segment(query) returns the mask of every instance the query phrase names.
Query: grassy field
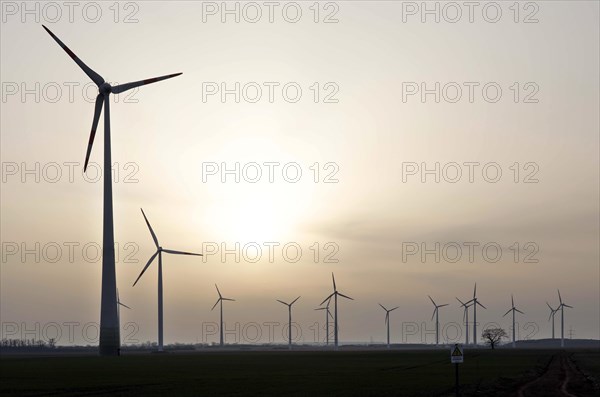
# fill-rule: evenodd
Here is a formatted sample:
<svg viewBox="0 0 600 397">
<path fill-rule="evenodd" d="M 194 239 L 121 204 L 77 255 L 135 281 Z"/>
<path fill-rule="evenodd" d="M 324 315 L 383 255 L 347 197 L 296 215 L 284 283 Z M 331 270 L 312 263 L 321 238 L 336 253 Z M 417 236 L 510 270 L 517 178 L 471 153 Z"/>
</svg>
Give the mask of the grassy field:
<svg viewBox="0 0 600 397">
<path fill-rule="evenodd" d="M 0 395 L 20 395 L 24 396 L 43 395 L 134 395 L 155 396 L 167 394 L 175 396 L 198 395 L 335 395 L 349 396 L 390 395 L 426 396 L 451 394 L 454 386 L 454 368 L 449 362 L 449 352 L 445 350 L 425 351 L 329 352 L 208 352 L 153 354 L 132 354 L 113 358 L 105 357 L 69 355 L 45 357 L 1 357 L 0 362 Z M 465 395 L 510 395 L 516 386 L 545 365 L 554 352 L 550 350 L 505 350 L 466 350 L 465 363 L 460 365 L 460 378 Z M 590 371 L 597 371 L 600 352 L 579 353 L 583 364 Z"/>
</svg>

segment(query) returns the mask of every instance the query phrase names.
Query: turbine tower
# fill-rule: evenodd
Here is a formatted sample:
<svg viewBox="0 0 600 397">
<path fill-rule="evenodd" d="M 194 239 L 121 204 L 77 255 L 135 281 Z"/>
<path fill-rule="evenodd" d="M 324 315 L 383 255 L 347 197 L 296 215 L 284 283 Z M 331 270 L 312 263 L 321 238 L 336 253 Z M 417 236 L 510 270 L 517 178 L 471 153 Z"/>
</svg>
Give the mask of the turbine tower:
<svg viewBox="0 0 600 397">
<path fill-rule="evenodd" d="M 220 302 L 220 346 L 222 347 L 224 346 L 224 342 L 223 321 L 223 301 L 235 301 L 235 299 L 228 298 L 224 298 L 221 294 L 218 288 L 217 284 L 215 284 L 216 289 L 218 293 L 219 297 L 218 299 L 211 309 L 211 312 Z"/>
<path fill-rule="evenodd" d="M 388 310 L 388 309 L 384 307 L 380 302 L 379 305 L 384 311 L 386 311 L 385 321 L 387 328 L 387 347 L 389 350 L 390 346 L 390 330 L 389 313 L 392 311 L 397 309 L 399 307 L 398 306 Z"/>
<path fill-rule="evenodd" d="M 433 320 L 435 316 L 436 334 L 436 346 L 438 346 L 439 342 L 439 308 L 446 306 L 449 304 L 445 304 L 437 305 L 433 299 L 428 295 L 429 299 L 430 299 L 434 306 L 434 310 L 432 316 L 432 320 Z"/>
<path fill-rule="evenodd" d="M 550 310 L 549 320 L 548 321 L 552 320 L 552 338 L 554 341 L 555 337 L 555 314 L 559 311 L 560 307 L 560 306 L 555 309 L 551 307 L 549 303 L 547 301 L 546 303 Z"/>
<path fill-rule="evenodd" d="M 464 303 L 459 299 L 456 297 L 460 304 L 460 306 L 464 308 L 463 313 L 463 321 L 465 321 L 465 345 L 468 345 L 469 341 L 469 328 L 468 313 L 468 309 L 471 305 L 468 303 Z"/>
<path fill-rule="evenodd" d="M 313 310 L 325 310 L 325 319 L 326 339 L 326 344 L 328 347 L 329 343 L 330 332 L 329 329 L 329 318 L 333 318 L 333 317 L 329 308 L 329 307 L 331 300 L 331 299 L 327 300 L 327 305 L 324 307 L 320 307 Z"/>
<path fill-rule="evenodd" d="M 283 301 L 279 300 L 276 300 L 279 302 L 287 306 L 288 306 L 289 323 L 288 328 L 288 344 L 289 350 L 292 350 L 292 317 L 291 312 L 292 306 L 300 297 L 299 295 L 297 298 L 290 303 L 289 304 Z"/>
<path fill-rule="evenodd" d="M 157 250 L 151 257 L 133 284 L 135 286 L 149 266 L 158 255 L 158 351 L 163 351 L 163 288 L 162 265 L 162 252 L 173 254 L 186 255 L 202 256 L 202 254 L 191 253 L 187 252 L 164 249 L 160 246 L 157 238 L 143 210 L 141 210 L 146 223 L 156 246 Z"/>
<path fill-rule="evenodd" d="M 475 282 L 474 290 L 473 299 L 467 302 L 467 304 L 471 303 L 473 307 L 474 314 L 473 321 L 473 341 L 474 345 L 477 345 L 477 328 L 476 309 L 478 304 L 480 306 L 485 309 L 487 308 L 479 302 L 477 297 L 476 296 L 476 284 Z"/>
<path fill-rule="evenodd" d="M 558 291 L 559 299 L 559 306 L 557 310 L 560 309 L 561 311 L 561 347 L 564 347 L 564 309 L 565 307 L 569 308 L 573 308 L 572 306 L 565 304 L 562 300 L 559 289 Z"/>
<path fill-rule="evenodd" d="M 321 304 L 322 305 L 327 301 L 333 297 L 334 299 L 334 346 L 337 351 L 338 345 L 338 296 L 351 300 L 355 300 L 354 299 L 341 293 L 337 291 L 334 275 L 332 272 L 333 290 L 335 291 L 322 301 Z"/>
<path fill-rule="evenodd" d="M 511 293 L 511 309 L 510 309 L 502 316 L 504 317 L 510 313 L 511 311 L 512 313 L 512 347 L 514 348 L 516 347 L 515 332 L 515 312 L 520 312 L 518 313 L 525 314 L 514 306 L 514 297 Z"/>
<path fill-rule="evenodd" d="M 99 93 L 96 99 L 93 119 L 84 166 L 84 172 L 86 171 L 97 127 L 103 106 L 104 108 L 104 145 L 103 218 L 102 278 L 100 327 L 99 342 L 99 355 L 118 355 L 120 351 L 120 334 L 116 285 L 112 192 L 111 153 L 109 95 L 121 93 L 133 88 L 178 76 L 182 73 L 173 74 L 119 85 L 113 87 L 82 61 L 59 39 L 47 28 L 43 26 L 48 33 L 98 87 Z"/>
</svg>

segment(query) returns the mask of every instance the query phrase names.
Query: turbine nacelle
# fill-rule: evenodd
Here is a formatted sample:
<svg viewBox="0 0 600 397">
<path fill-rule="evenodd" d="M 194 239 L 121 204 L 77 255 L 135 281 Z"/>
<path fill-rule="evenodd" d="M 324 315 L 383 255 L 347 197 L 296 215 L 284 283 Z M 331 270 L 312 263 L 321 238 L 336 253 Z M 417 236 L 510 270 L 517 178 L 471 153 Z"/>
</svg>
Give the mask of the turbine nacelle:
<svg viewBox="0 0 600 397">
<path fill-rule="evenodd" d="M 107 82 L 105 82 L 99 86 L 99 93 L 105 96 L 109 95 L 112 91 L 112 86 Z"/>
</svg>

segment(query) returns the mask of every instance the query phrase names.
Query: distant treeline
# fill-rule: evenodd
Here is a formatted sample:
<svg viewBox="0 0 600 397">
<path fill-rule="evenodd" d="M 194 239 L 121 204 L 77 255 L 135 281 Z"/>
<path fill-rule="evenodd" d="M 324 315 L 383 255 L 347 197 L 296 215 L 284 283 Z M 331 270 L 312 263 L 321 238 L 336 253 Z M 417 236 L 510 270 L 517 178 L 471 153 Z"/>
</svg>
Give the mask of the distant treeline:
<svg viewBox="0 0 600 397">
<path fill-rule="evenodd" d="M 7 339 L 5 338 L 0 340 L 0 348 L 4 350 L 5 349 L 33 350 L 56 349 L 56 340 L 53 338 L 49 339 L 48 341 L 32 339 Z"/>
</svg>

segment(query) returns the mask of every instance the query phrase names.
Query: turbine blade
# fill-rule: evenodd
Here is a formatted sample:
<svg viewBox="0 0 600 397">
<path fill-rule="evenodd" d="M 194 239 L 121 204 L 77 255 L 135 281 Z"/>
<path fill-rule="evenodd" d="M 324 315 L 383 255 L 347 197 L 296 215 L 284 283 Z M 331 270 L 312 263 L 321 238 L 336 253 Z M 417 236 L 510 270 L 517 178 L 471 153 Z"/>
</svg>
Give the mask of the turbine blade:
<svg viewBox="0 0 600 397">
<path fill-rule="evenodd" d="M 382 304 L 378 303 L 381 308 L 383 308 L 383 310 L 387 311 L 387 310 Z"/>
<path fill-rule="evenodd" d="M 163 253 L 164 252 L 172 254 L 188 255 L 199 256 L 204 256 L 201 254 L 193 253 L 180 251 L 165 249 L 163 249 Z"/>
<path fill-rule="evenodd" d="M 84 172 L 86 171 L 90 156 L 98 124 L 104 102 L 104 95 L 99 94 L 96 99 L 92 126 L 87 149 L 84 166 Z"/>
<path fill-rule="evenodd" d="M 111 92 L 115 94 L 121 93 L 130 89 L 138 87 L 144 85 L 153 83 L 181 75 L 182 73 L 173 74 L 152 78 L 123 84 L 112 87 Z"/>
<path fill-rule="evenodd" d="M 462 302 L 459 298 L 458 299 L 456 296 L 457 302 L 458 300 L 461 305 L 462 306 L 466 306 L 466 304 Z"/>
<path fill-rule="evenodd" d="M 335 292 L 333 293 L 323 300 L 320 305 L 322 305 L 330 299 L 335 293 Z"/>
<path fill-rule="evenodd" d="M 389 312 L 386 312 L 385 321 L 386 325 L 389 321 Z"/>
<path fill-rule="evenodd" d="M 474 286 L 474 292 L 473 297 L 475 300 L 476 296 L 476 282 Z"/>
<path fill-rule="evenodd" d="M 516 311 L 522 314 L 526 314 L 524 313 L 518 309 L 515 308 Z"/>
<path fill-rule="evenodd" d="M 513 309 L 512 308 L 508 310 L 503 316 L 504 317 L 512 311 Z"/>
<path fill-rule="evenodd" d="M 235 299 L 229 298 L 221 298 L 222 300 L 227 301 L 235 301 Z"/>
<path fill-rule="evenodd" d="M 430 300 L 434 305 L 435 306 L 437 306 L 433 299 L 432 300 L 431 296 L 428 295 L 428 296 Z"/>
<path fill-rule="evenodd" d="M 466 306 L 465 309 L 463 311 L 463 321 L 465 321 L 468 308 Z"/>
<path fill-rule="evenodd" d="M 568 305 L 563 303 L 563 305 L 564 307 L 573 308 L 572 306 Z"/>
<path fill-rule="evenodd" d="M 338 293 L 338 295 L 347 299 L 354 300 L 354 299 L 350 297 L 340 293 Z"/>
<path fill-rule="evenodd" d="M 294 304 L 300 297 L 299 295 L 297 298 L 290 303 L 290 306 Z"/>
<path fill-rule="evenodd" d="M 332 271 L 332 276 L 334 291 L 337 291 L 335 280 L 335 278 L 333 273 Z"/>
<path fill-rule="evenodd" d="M 327 312 L 330 318 L 331 316 L 332 320 L 334 318 L 330 311 L 328 309 L 328 312 Z"/>
<path fill-rule="evenodd" d="M 316 308 L 313 310 L 325 310 L 328 308 L 322 307 L 320 308 Z"/>
<path fill-rule="evenodd" d="M 159 243 L 155 234 L 144 212 L 142 208 L 141 210 L 142 214 L 149 229 L 153 239 L 157 248 L 159 248 Z"/>
<path fill-rule="evenodd" d="M 124 304 L 119 301 L 118 304 L 128 309 L 132 309 L 130 307 Z"/>
<path fill-rule="evenodd" d="M 95 84 L 99 87 L 105 82 L 103 78 L 98 74 L 90 68 L 82 61 L 56 36 L 47 28 L 43 25 L 43 27 L 50 35 L 63 49 L 78 65 Z"/>
<path fill-rule="evenodd" d="M 558 291 L 559 299 L 560 304 L 562 304 L 562 300 L 560 292 L 560 290 L 556 290 Z"/>
<path fill-rule="evenodd" d="M 222 299 L 222 296 L 218 288 L 217 284 L 215 284 L 216 289 L 218 293 L 220 299 Z"/>
<path fill-rule="evenodd" d="M 143 269 L 134 283 L 133 286 L 135 286 L 141 277 L 150 265 L 155 258 L 159 253 L 159 251 L 156 251 L 151 257 Z"/>
<path fill-rule="evenodd" d="M 437 307 L 436 307 L 433 312 L 431 320 L 433 320 L 435 316 L 437 309 Z"/>
<path fill-rule="evenodd" d="M 219 298 L 216 302 L 211 309 L 211 311 L 214 309 L 221 300 L 221 298 Z"/>
<path fill-rule="evenodd" d="M 439 305 L 436 307 L 440 308 L 441 307 L 448 306 L 448 304 L 441 304 L 443 305 Z"/>
<path fill-rule="evenodd" d="M 389 310 L 390 312 L 395 310 L 400 307 L 397 306 Z"/>
<path fill-rule="evenodd" d="M 483 308 L 486 309 L 488 309 L 478 301 L 476 301 L 476 305 L 477 304 Z"/>
<path fill-rule="evenodd" d="M 547 305 L 550 309 L 551 311 L 555 310 L 548 304 L 550 303 L 546 302 Z"/>
<path fill-rule="evenodd" d="M 277 299 L 277 301 L 287 306 L 288 304 L 287 303 Z"/>
</svg>

